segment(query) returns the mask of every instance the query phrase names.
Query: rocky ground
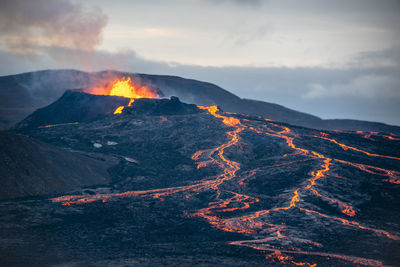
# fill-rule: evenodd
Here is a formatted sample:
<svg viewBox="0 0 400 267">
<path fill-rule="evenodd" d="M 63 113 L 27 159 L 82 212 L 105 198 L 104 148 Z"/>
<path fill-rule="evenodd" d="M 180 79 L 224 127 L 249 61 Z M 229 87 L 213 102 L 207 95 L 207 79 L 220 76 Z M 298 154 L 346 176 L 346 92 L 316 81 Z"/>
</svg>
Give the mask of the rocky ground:
<svg viewBox="0 0 400 267">
<path fill-rule="evenodd" d="M 56 114 L 44 111 L 28 119 L 15 128 L 18 133 L 63 150 L 91 155 L 103 155 L 112 182 L 78 189 L 68 192 L 5 200 L 0 203 L 0 259 L 4 266 L 43 266 L 50 265 L 73 266 L 101 265 L 180 266 L 202 265 L 243 266 L 249 265 L 358 266 L 398 265 L 400 261 L 400 184 L 400 137 L 387 133 L 373 133 L 326 131 L 322 132 L 266 120 L 260 117 L 251 117 L 187 105 L 176 99 L 166 100 L 144 100 L 135 100 L 133 107 L 125 107 L 124 113 L 115 115 L 108 111 L 79 121 L 82 116 L 61 118 Z M 46 128 L 49 118 L 53 123 Z"/>
</svg>

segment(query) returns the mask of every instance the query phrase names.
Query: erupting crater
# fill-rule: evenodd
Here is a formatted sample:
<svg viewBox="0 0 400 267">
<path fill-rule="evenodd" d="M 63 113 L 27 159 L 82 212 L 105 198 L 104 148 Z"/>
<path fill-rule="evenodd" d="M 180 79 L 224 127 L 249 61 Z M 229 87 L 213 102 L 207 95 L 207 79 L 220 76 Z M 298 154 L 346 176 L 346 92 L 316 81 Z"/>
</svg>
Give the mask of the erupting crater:
<svg viewBox="0 0 400 267">
<path fill-rule="evenodd" d="M 130 98 L 130 101 L 127 106 L 131 106 L 135 99 L 140 98 L 160 98 L 160 94 L 158 93 L 156 89 L 148 86 L 140 85 L 133 83 L 130 77 L 126 78 L 122 77 L 123 78 L 117 79 L 112 82 L 107 86 L 90 88 L 86 92 L 91 94 L 100 95 L 120 96 L 123 97 Z M 114 112 L 114 114 L 121 114 L 125 106 L 119 106 Z"/>
</svg>

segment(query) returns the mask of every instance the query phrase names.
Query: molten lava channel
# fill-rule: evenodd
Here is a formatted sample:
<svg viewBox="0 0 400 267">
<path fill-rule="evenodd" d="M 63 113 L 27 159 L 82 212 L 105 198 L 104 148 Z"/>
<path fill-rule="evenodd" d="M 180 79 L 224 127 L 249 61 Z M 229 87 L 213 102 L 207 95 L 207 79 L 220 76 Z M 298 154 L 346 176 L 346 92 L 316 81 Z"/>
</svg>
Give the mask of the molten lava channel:
<svg viewBox="0 0 400 267">
<path fill-rule="evenodd" d="M 190 185 L 139 191 L 129 191 L 123 193 L 88 195 L 71 195 L 50 199 L 54 202 L 60 202 L 64 205 L 80 204 L 98 201 L 105 202 L 112 198 L 125 197 L 147 197 L 160 198 L 183 192 L 188 194 L 209 191 L 217 193 L 214 200 L 205 207 L 197 210 L 189 216 L 202 218 L 215 228 L 225 231 L 249 235 L 253 235 L 254 239 L 230 242 L 229 244 L 250 247 L 265 253 L 270 252 L 265 258 L 269 261 L 299 266 L 317 266 L 313 263 L 296 261 L 294 257 L 298 255 L 315 256 L 322 257 L 328 260 L 332 258 L 349 262 L 356 265 L 383 266 L 383 263 L 377 260 L 324 252 L 319 249 L 324 246 L 317 242 L 289 235 L 291 230 L 285 223 L 275 224 L 269 219 L 273 213 L 289 213 L 295 210 L 333 222 L 343 226 L 368 232 L 394 240 L 400 240 L 399 236 L 380 229 L 373 228 L 348 219 L 356 216 L 356 211 L 351 205 L 333 197 L 324 196 L 318 189 L 318 183 L 320 179 L 327 179 L 333 165 L 337 162 L 351 166 L 365 172 L 386 176 L 389 182 L 398 181 L 399 172 L 328 157 L 318 152 L 296 146 L 295 141 L 299 137 L 288 127 L 274 123 L 270 120 L 260 121 L 254 121 L 246 119 L 240 120 L 234 117 L 221 114 L 216 106 L 207 107 L 197 106 L 221 121 L 228 129 L 226 133 L 227 141 L 219 146 L 212 149 L 198 151 L 191 157 L 198 164 L 198 168 L 214 164 L 223 171 L 213 179 L 204 179 L 197 181 Z M 307 160 L 313 160 L 319 163 L 310 174 L 306 181 L 293 188 L 284 204 L 273 207 L 271 209 L 248 212 L 249 208 L 260 202 L 258 198 L 229 190 L 225 189 L 222 185 L 227 182 L 236 183 L 238 188 L 246 186 L 246 180 L 255 175 L 258 170 L 250 170 L 247 175 L 238 176 L 240 169 L 240 163 L 228 159 L 225 155 L 225 150 L 238 144 L 240 140 L 240 133 L 247 131 L 282 139 L 294 153 L 282 155 L 286 157 L 300 155 Z M 305 206 L 302 197 L 310 192 L 316 196 L 340 207 L 342 213 L 342 217 L 329 215 Z M 136 98 L 156 96 L 152 94 L 138 94 L 128 80 L 116 81 L 111 88 L 110 95 L 117 95 L 131 98 L 130 105 Z M 340 143 L 323 135 L 317 138 L 332 142 L 346 150 L 363 153 L 369 156 L 400 160 L 399 158 L 375 154 Z M 299 160 L 286 163 L 291 164 L 305 160 Z M 260 238 L 260 233 L 264 233 L 266 237 Z M 268 167 L 277 167 L 283 164 L 278 164 Z M 122 112 L 123 107 L 115 111 Z M 236 214 L 248 211 L 242 215 Z M 136 92 L 131 94 L 132 89 Z"/>
</svg>

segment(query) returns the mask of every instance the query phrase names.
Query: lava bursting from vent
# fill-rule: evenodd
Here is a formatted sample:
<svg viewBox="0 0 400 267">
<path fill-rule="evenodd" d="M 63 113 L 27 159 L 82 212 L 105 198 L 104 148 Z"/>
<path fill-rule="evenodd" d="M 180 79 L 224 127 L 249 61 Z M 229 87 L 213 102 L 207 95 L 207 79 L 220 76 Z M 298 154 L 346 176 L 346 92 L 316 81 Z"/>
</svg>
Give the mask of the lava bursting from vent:
<svg viewBox="0 0 400 267">
<path fill-rule="evenodd" d="M 146 86 L 140 86 L 136 84 L 132 83 L 130 76 L 127 78 L 123 77 L 123 78 L 115 80 L 111 85 L 105 88 L 103 87 L 98 87 L 90 89 L 88 93 L 95 94 L 104 95 L 119 96 L 123 97 L 130 98 L 130 101 L 127 106 L 131 106 L 135 99 L 140 98 L 159 98 L 159 95 Z M 121 114 L 125 106 L 119 106 L 114 112 L 114 114 Z"/>
<path fill-rule="evenodd" d="M 400 240 L 399 236 L 382 229 L 378 229 L 361 224 L 351 219 L 357 215 L 357 211 L 352 205 L 334 197 L 321 190 L 320 180 L 334 177 L 345 179 L 332 173 L 332 168 L 337 163 L 350 166 L 364 172 L 387 177 L 386 182 L 397 184 L 400 176 L 399 172 L 353 162 L 326 156 L 319 152 L 298 146 L 294 143 L 301 138 L 288 127 L 273 122 L 267 119 L 262 121 L 258 120 L 242 119 L 235 118 L 236 114 L 221 113 L 216 106 L 206 107 L 198 105 L 199 109 L 207 110 L 209 114 L 218 119 L 228 128 L 226 133 L 227 141 L 219 146 L 210 149 L 197 151 L 192 157 L 199 168 L 215 165 L 222 169 L 221 173 L 211 179 L 207 178 L 196 181 L 190 185 L 139 191 L 130 191 L 121 193 L 88 195 L 69 195 L 51 199 L 54 202 L 60 202 L 64 205 L 81 204 L 99 201 L 106 202 L 112 198 L 131 197 L 149 197 L 161 199 L 179 193 L 186 193 L 185 199 L 200 192 L 215 192 L 215 199 L 206 206 L 193 212 L 190 216 L 203 218 L 215 228 L 229 232 L 251 235 L 253 239 L 229 242 L 229 244 L 250 247 L 268 254 L 264 257 L 271 262 L 301 266 L 317 266 L 313 263 L 296 261 L 296 255 L 324 257 L 327 261 L 333 258 L 358 265 L 383 266 L 382 261 L 333 253 L 328 253 L 323 250 L 323 244 L 300 237 L 284 220 L 278 223 L 271 217 L 278 214 L 277 218 L 288 218 L 287 213 L 300 214 L 309 218 L 318 217 L 331 223 L 355 230 L 368 232 L 378 236 L 394 240 Z M 258 169 L 250 170 L 239 173 L 241 167 L 239 163 L 228 159 L 225 154 L 225 150 L 239 144 L 241 132 L 249 132 L 282 140 L 294 152 L 281 156 L 285 158 L 295 156 L 301 159 L 263 167 L 264 168 L 276 168 L 305 161 L 314 161 L 316 165 L 315 169 L 309 173 L 305 180 L 292 188 L 281 202 L 268 209 L 254 210 L 255 206 L 263 201 L 256 197 L 244 194 L 241 188 L 246 187 L 248 181 L 257 174 Z M 370 157 L 378 157 L 391 160 L 400 160 L 400 158 L 371 153 L 358 148 L 349 146 L 329 137 L 325 132 L 319 136 L 312 136 L 332 143 L 346 151 L 363 154 Z M 313 196 L 327 202 L 338 209 L 342 215 L 329 215 L 320 210 L 313 210 L 304 198 Z M 116 82 L 116 88 L 122 87 L 130 81 L 124 80 L 121 84 Z M 115 90 L 125 92 L 125 88 Z M 132 95 L 127 96 L 133 99 Z"/>
</svg>

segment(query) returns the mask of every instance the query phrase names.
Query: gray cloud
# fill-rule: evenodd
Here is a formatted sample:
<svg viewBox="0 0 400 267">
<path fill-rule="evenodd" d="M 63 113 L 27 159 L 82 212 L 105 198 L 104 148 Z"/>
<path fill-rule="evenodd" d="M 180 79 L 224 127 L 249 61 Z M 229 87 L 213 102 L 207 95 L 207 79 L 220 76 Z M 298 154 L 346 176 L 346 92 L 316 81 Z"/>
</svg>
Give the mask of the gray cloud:
<svg viewBox="0 0 400 267">
<path fill-rule="evenodd" d="M 368 75 L 360 75 L 351 80 L 344 83 L 335 84 L 328 87 L 318 83 L 308 85 L 309 90 L 301 97 L 312 99 L 335 96 L 350 96 L 368 98 L 396 98 L 400 100 L 400 80 L 396 77 L 388 75 L 366 74 Z"/>
<path fill-rule="evenodd" d="M 51 51 L 47 48 L 43 48 L 44 56 L 37 57 L 34 63 L 28 65 L 25 58 L 18 54 L 12 54 L 0 51 L 0 57 L 5 64 L 0 65 L 0 74 L 10 74 L 22 71 L 32 71 L 40 69 L 57 68 L 73 68 L 87 70 L 86 65 L 92 66 L 91 71 L 114 69 L 124 71 L 154 74 L 174 75 L 206 81 L 214 83 L 244 98 L 249 98 L 282 104 L 288 107 L 313 114 L 325 118 L 349 118 L 383 122 L 400 125 L 400 91 L 399 62 L 395 60 L 393 65 L 376 67 L 366 66 L 349 66 L 345 68 L 333 69 L 318 67 L 300 67 L 294 68 L 274 67 L 205 67 L 148 60 L 141 57 L 131 50 L 127 50 L 116 53 L 111 53 L 103 51 L 92 53 L 57 47 L 53 47 Z M 381 61 L 387 57 L 393 59 L 398 50 L 394 48 L 387 51 L 364 53 L 357 56 L 357 60 L 370 60 L 378 55 Z M 74 57 L 89 60 L 85 62 L 70 59 Z"/>
<path fill-rule="evenodd" d="M 282 104 L 288 107 L 327 118 L 350 118 L 379 121 L 400 125 L 400 46 L 378 51 L 369 51 L 367 46 L 354 50 L 360 52 L 351 59 L 345 58 L 340 66 L 335 68 L 317 67 L 259 67 L 243 66 L 207 67 L 146 59 L 136 54 L 134 50 L 123 50 L 114 53 L 92 49 L 101 42 L 101 34 L 107 22 L 107 18 L 101 10 L 83 6 L 69 0 L 39 0 L 21 1 L 2 0 L 0 6 L 0 75 L 54 68 L 73 68 L 91 71 L 109 69 L 156 74 L 176 75 L 215 83 L 239 96 Z M 314 37 L 314 31 L 307 35 L 307 28 L 325 32 L 324 25 L 342 31 L 342 26 L 350 25 L 356 30 L 376 33 L 391 28 L 388 35 L 372 35 L 364 43 L 383 39 L 382 45 L 372 46 L 375 50 L 398 44 L 400 15 L 399 1 L 385 0 L 377 2 L 368 0 L 338 1 L 241 1 L 216 0 L 170 1 L 167 6 L 164 1 L 138 1 L 137 12 L 132 26 L 149 27 L 169 26 L 173 29 L 183 24 L 201 33 L 219 26 L 212 40 L 200 39 L 215 45 L 192 51 L 187 55 L 212 51 L 219 45 L 224 44 L 224 50 L 253 44 L 252 48 L 262 48 L 253 53 L 257 57 L 268 55 L 269 43 L 261 43 L 265 37 L 274 38 L 271 42 L 291 36 L 291 29 L 295 29 L 296 38 L 304 40 L 308 37 Z M 282 55 L 289 58 L 308 54 L 306 50 L 296 50 L 295 38 L 290 38 L 282 44 L 290 44 Z M 180 46 L 179 37 L 174 38 L 167 53 L 184 54 L 189 46 Z M 168 44 L 159 40 L 153 47 L 148 39 L 143 43 L 151 48 L 151 53 Z M 117 23 L 124 25 L 126 16 L 132 11 L 123 9 L 127 12 L 123 17 L 119 8 L 115 10 L 114 18 L 122 17 Z M 245 55 L 250 65 L 249 55 L 253 50 L 234 50 L 231 56 Z M 170 16 L 170 10 L 182 8 L 182 17 L 186 18 L 183 23 L 181 16 Z M 300 23 L 305 21 L 296 19 L 309 18 L 302 28 L 293 23 L 291 18 Z M 350 40 L 338 38 L 331 42 L 339 45 Z M 275 24 L 269 22 L 271 13 L 279 18 Z M 300 59 L 300 66 L 316 66 L 306 65 L 308 56 Z M 211 15 L 203 21 L 203 10 L 210 10 Z M 275 35 L 280 30 L 288 30 L 287 35 Z M 328 24 L 330 18 L 344 24 Z M 219 38 L 225 38 L 233 42 L 221 42 Z M 130 7 L 131 0 L 120 6 Z M 314 22 L 321 22 L 321 27 L 314 27 Z M 104 1 L 103 6 L 111 5 L 109 1 Z M 361 45 L 357 41 L 353 46 Z"/>
<path fill-rule="evenodd" d="M 267 2 L 266 0 L 262 1 L 264 0 L 207 0 L 211 3 L 216 4 L 235 4 L 243 6 L 259 6 L 264 3 L 262 2 Z"/>
<path fill-rule="evenodd" d="M 355 67 L 359 66 L 364 67 L 388 66 L 399 67 L 400 69 L 400 46 L 396 46 L 391 48 L 379 51 L 372 51 L 362 52 L 355 56 L 348 66 Z"/>
<path fill-rule="evenodd" d="M 89 9 L 81 5 L 68 0 L 32 0 L 28 1 L 20 0 L 2 0 L 0 3 L 0 27 L 1 41 L 6 48 L 11 51 L 23 54 L 35 54 L 39 53 L 38 47 L 48 46 L 49 47 L 55 46 L 80 50 L 91 50 L 102 41 L 102 31 L 107 23 L 107 17 L 99 8 L 93 7 Z"/>
</svg>

